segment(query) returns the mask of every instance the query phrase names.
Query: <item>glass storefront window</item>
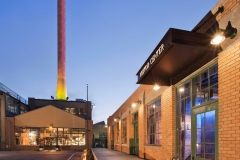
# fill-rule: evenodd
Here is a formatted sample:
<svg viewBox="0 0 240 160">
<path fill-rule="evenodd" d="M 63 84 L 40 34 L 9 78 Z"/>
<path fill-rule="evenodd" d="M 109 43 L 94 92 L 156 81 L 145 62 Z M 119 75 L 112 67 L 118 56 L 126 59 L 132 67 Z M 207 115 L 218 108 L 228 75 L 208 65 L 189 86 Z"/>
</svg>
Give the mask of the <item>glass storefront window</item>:
<svg viewBox="0 0 240 160">
<path fill-rule="evenodd" d="M 177 121 L 177 126 L 176 124 L 177 135 L 176 139 L 177 143 L 177 154 L 180 160 L 186 160 L 190 158 L 191 156 L 191 113 L 192 107 L 195 107 L 201 105 L 206 102 L 218 99 L 218 64 L 216 64 L 204 70 L 195 76 L 187 80 L 178 86 L 176 91 L 177 97 L 176 96 L 177 102 L 176 107 L 178 108 L 176 109 L 177 113 L 176 115 Z M 198 148 L 204 147 L 200 143 Z M 201 155 L 200 151 L 198 154 Z M 200 135 L 200 130 L 199 133 Z"/>
<path fill-rule="evenodd" d="M 85 132 L 83 129 L 75 128 L 53 128 L 47 127 L 49 128 L 31 128 L 15 127 L 15 131 L 16 143 L 18 145 L 64 145 L 85 145 Z"/>
</svg>

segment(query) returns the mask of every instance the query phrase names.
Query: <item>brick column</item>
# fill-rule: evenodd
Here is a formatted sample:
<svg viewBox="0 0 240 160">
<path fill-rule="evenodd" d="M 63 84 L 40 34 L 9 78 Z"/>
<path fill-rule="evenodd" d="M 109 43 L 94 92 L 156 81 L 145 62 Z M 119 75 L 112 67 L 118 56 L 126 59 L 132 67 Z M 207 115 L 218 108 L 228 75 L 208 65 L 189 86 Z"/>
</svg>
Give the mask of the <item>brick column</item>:
<svg viewBox="0 0 240 160">
<path fill-rule="evenodd" d="M 235 44 L 235 45 L 221 53 L 219 56 L 219 61 L 218 65 L 219 73 L 219 101 L 218 124 L 218 140 L 219 152 L 218 156 L 219 160 L 231 159 L 232 160 L 240 160 L 240 42 Z"/>
</svg>

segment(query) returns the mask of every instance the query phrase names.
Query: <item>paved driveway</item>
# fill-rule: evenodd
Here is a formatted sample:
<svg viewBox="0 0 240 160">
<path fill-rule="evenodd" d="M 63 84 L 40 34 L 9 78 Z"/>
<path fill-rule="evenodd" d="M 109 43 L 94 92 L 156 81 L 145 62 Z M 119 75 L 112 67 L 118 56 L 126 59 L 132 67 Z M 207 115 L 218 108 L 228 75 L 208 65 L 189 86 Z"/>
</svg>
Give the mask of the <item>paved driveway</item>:
<svg viewBox="0 0 240 160">
<path fill-rule="evenodd" d="M 0 151 L 0 160 L 80 160 L 81 154 L 83 152 L 73 151 L 36 151 Z"/>
</svg>

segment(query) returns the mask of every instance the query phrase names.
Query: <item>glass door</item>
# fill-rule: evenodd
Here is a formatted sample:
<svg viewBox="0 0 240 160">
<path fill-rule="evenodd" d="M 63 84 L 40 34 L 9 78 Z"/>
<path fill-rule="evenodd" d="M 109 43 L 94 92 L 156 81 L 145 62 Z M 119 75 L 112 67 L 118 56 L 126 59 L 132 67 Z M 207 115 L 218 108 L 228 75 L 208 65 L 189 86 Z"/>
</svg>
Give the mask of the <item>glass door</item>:
<svg viewBox="0 0 240 160">
<path fill-rule="evenodd" d="M 205 105 L 195 108 L 192 109 L 192 160 L 216 160 L 218 159 L 217 154 L 217 126 L 217 109 L 218 103 L 216 102 L 206 105 Z"/>
</svg>

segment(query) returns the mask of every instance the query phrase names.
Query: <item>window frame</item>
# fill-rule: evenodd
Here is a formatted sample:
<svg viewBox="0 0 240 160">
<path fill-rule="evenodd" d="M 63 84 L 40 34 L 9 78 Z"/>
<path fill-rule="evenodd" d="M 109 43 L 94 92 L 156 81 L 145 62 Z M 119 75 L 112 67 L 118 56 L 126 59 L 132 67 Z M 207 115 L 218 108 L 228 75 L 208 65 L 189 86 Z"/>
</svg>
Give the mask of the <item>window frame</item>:
<svg viewBox="0 0 240 160">
<path fill-rule="evenodd" d="M 162 113 L 161 106 L 161 96 L 159 96 L 146 105 L 146 119 L 147 125 L 146 130 L 147 128 L 146 135 L 146 145 L 150 145 L 159 146 L 163 145 L 161 143 L 162 134 L 161 129 L 161 111 Z M 158 101 L 159 101 L 159 105 L 156 105 Z M 149 109 L 150 107 L 155 108 L 153 109 Z M 150 127 L 149 125 L 150 123 Z"/>
<path fill-rule="evenodd" d="M 119 124 L 120 126 L 119 122 L 120 124 L 119 120 L 116 124 L 117 135 L 116 139 L 117 138 L 116 144 L 120 144 L 120 131 Z"/>
<path fill-rule="evenodd" d="M 122 144 L 127 144 L 127 118 L 123 118 L 125 119 L 122 119 Z"/>
<path fill-rule="evenodd" d="M 183 128 L 185 132 L 186 131 L 190 129 L 190 136 L 192 136 L 192 118 L 190 118 L 190 125 L 189 123 L 190 128 L 187 127 L 189 126 L 185 124 L 181 124 L 181 119 L 182 115 L 186 115 L 185 111 L 184 114 L 181 113 L 182 100 L 189 98 L 190 98 L 190 112 L 190 117 L 192 116 L 191 114 L 193 109 L 196 108 L 218 101 L 218 97 L 219 95 L 217 91 L 217 98 L 213 99 L 209 99 L 212 97 L 210 97 L 212 93 L 210 93 L 211 88 L 216 87 L 218 88 L 219 81 L 217 76 L 217 82 L 212 85 L 210 79 L 211 79 L 211 69 L 215 70 L 216 68 L 216 71 L 212 73 L 213 74 L 217 73 L 218 76 L 218 61 L 216 60 L 212 62 L 212 63 L 205 66 L 196 71 L 192 74 L 188 76 L 184 79 L 180 83 L 175 85 L 175 89 L 176 117 L 176 146 L 175 144 L 176 148 L 175 147 L 176 152 L 176 156 L 180 158 L 180 159 L 183 158 L 178 156 L 182 156 L 182 152 L 181 147 L 182 149 L 181 134 L 180 132 Z M 189 82 L 190 88 L 189 90 L 190 92 L 188 96 L 185 95 L 184 97 L 178 96 L 183 93 L 179 93 L 179 89 L 184 86 L 187 83 L 185 82 Z M 208 86 L 203 89 L 202 88 L 202 83 L 203 79 L 202 77 L 207 70 L 207 79 L 207 85 Z M 201 103 L 197 104 L 195 97 L 196 98 L 198 92 L 204 97 L 204 101 L 200 100 L 200 102 Z M 199 77 L 199 86 L 201 87 L 196 87 L 196 82 L 195 78 L 196 78 Z M 200 93 L 200 92 L 208 90 L 207 91 L 207 99 L 205 99 L 205 92 L 204 93 L 204 94 Z M 192 144 L 191 139 L 190 141 L 190 149 Z M 214 69 L 215 65 L 217 67 Z M 198 88 L 197 90 L 195 89 Z M 190 154 L 191 156 L 191 151 Z"/>
</svg>

